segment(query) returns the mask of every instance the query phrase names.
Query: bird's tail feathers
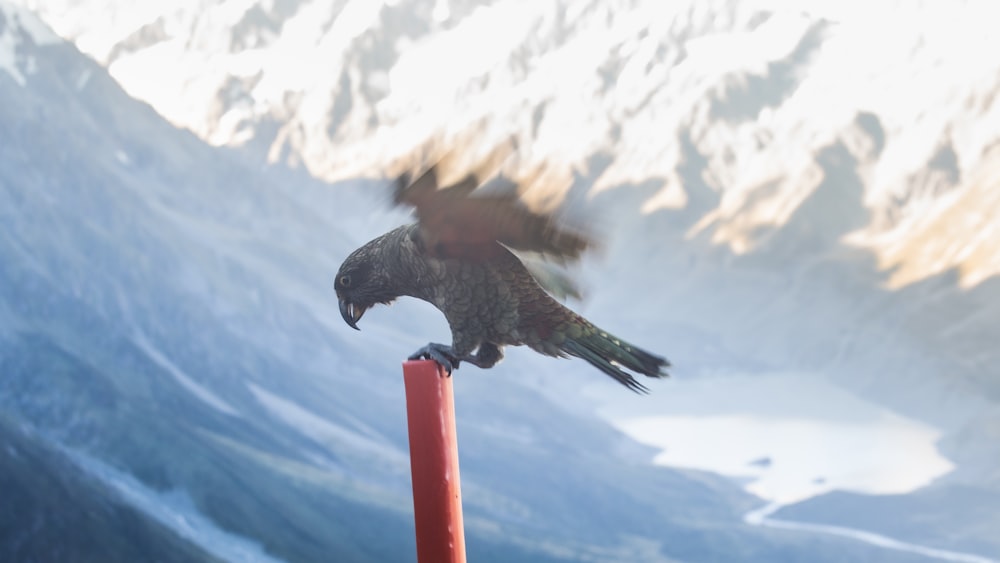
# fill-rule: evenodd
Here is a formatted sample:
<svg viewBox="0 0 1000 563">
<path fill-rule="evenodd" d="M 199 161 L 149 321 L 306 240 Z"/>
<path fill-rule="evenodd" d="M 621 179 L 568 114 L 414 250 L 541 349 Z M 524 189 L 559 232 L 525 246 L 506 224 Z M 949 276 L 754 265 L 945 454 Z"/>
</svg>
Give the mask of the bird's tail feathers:
<svg viewBox="0 0 1000 563">
<path fill-rule="evenodd" d="M 621 369 L 623 367 L 649 377 L 659 378 L 669 376 L 665 369 L 671 365 L 666 359 L 646 351 L 592 326 L 592 329 L 579 337 L 569 338 L 563 343 L 562 348 L 567 353 L 584 359 L 620 383 L 637 393 L 648 393 L 648 389 L 636 380 L 633 375 Z"/>
</svg>

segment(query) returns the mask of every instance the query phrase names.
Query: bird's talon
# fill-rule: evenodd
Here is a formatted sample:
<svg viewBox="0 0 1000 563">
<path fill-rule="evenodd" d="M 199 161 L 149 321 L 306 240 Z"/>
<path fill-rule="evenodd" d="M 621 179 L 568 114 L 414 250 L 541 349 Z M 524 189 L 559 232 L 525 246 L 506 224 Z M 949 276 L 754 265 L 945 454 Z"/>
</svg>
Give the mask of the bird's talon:
<svg viewBox="0 0 1000 563">
<path fill-rule="evenodd" d="M 450 348 L 444 345 L 431 343 L 423 347 L 413 354 L 409 356 L 408 360 L 428 359 L 432 360 L 439 364 L 445 371 L 447 376 L 451 376 L 452 371 L 458 367 L 459 361 L 451 355 Z"/>
</svg>

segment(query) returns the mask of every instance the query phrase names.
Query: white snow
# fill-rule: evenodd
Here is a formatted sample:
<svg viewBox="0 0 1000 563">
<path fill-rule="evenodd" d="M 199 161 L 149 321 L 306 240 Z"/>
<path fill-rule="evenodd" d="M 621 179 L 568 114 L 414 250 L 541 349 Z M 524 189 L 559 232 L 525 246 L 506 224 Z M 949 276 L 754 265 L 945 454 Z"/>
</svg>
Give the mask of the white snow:
<svg viewBox="0 0 1000 563">
<path fill-rule="evenodd" d="M 89 69 L 81 73 L 75 84 L 77 90 L 82 91 L 89 81 L 92 73 Z"/>
<path fill-rule="evenodd" d="M 56 35 L 37 15 L 21 6 L 4 1 L 0 1 L 0 11 L 4 24 L 0 31 L 0 69 L 8 74 L 21 86 L 25 86 L 26 79 L 19 65 L 19 55 L 18 50 L 22 41 L 21 36 L 25 37 L 36 46 L 43 46 L 61 42 L 63 39 Z M 34 72 L 34 59 L 29 56 L 24 56 L 24 72 L 30 74 Z"/>
<path fill-rule="evenodd" d="M 847 527 L 797 522 L 773 518 L 769 516 L 782 507 L 780 503 L 771 503 L 745 514 L 744 521 L 751 525 L 767 527 L 771 528 L 837 536 L 852 539 L 887 549 L 912 553 L 939 560 L 963 563 L 996 563 L 997 560 L 974 554 L 928 547 L 898 540 L 883 535 Z"/>
<path fill-rule="evenodd" d="M 21 73 L 17 64 L 17 50 L 18 42 L 15 29 L 12 21 L 13 9 L 4 4 L 0 4 L 0 13 L 8 23 L 6 28 L 0 31 L 0 70 L 4 71 L 22 87 L 26 84 L 24 76 Z"/>
<path fill-rule="evenodd" d="M 60 43 L 63 39 L 53 32 L 49 25 L 37 16 L 33 11 L 26 9 L 15 2 L 4 1 L 0 1 L 0 9 L 3 13 L 8 25 L 26 34 L 35 45 L 40 46 Z"/>
<path fill-rule="evenodd" d="M 706 470 L 744 480 L 746 490 L 768 501 L 787 505 L 834 489 L 869 494 L 900 494 L 917 490 L 951 471 L 954 465 L 935 448 L 941 432 L 923 423 L 900 416 L 883 407 L 857 397 L 820 378 L 804 374 L 702 376 L 696 379 L 680 379 L 651 397 L 615 397 L 612 403 L 606 393 L 599 398 L 607 403 L 598 410 L 603 417 L 637 441 L 662 449 L 653 462 L 667 466 Z"/>
<path fill-rule="evenodd" d="M 78 47 L 83 51 L 95 55 L 99 53 L 107 54 L 117 44 L 143 26 L 165 16 L 168 20 L 172 9 L 178 11 L 185 9 L 198 10 L 200 2 L 196 0 L 188 0 L 184 2 L 173 2 L 170 6 L 124 0 L 99 0 L 95 2 L 79 2 L 72 0 L 17 0 L 18 4 L 41 15 L 56 34 L 64 38 L 79 39 Z M 95 56 L 100 61 L 104 61 L 103 57 Z M 50 17 L 56 13 L 59 17 Z"/>
<path fill-rule="evenodd" d="M 85 472 L 116 491 L 124 502 L 141 511 L 206 551 L 224 561 L 266 563 L 282 561 L 267 554 L 260 545 L 246 538 L 221 529 L 209 518 L 200 513 L 188 495 L 180 490 L 160 492 L 150 488 L 131 475 L 77 450 L 62 448 L 72 461 Z"/>
<path fill-rule="evenodd" d="M 133 338 L 134 342 L 155 362 L 171 375 L 180 385 L 201 401 L 222 413 L 233 416 L 239 416 L 239 411 L 205 387 L 195 381 L 177 366 L 148 340 L 144 334 L 138 332 Z"/>
<path fill-rule="evenodd" d="M 651 198 L 645 210 L 682 207 L 688 199 L 676 171 L 680 160 L 676 132 L 691 129 L 699 152 L 710 155 L 706 177 L 722 201 L 703 221 L 715 241 L 741 253 L 753 250 L 760 227 L 784 224 L 821 178 L 814 167 L 815 152 L 839 138 L 861 111 L 875 115 L 885 134 L 885 149 L 865 168 L 865 203 L 878 213 L 852 242 L 886 255 L 886 231 L 907 237 L 912 223 L 879 220 L 913 189 L 908 178 L 923 167 L 942 141 L 952 142 L 962 174 L 979 167 L 1000 132 L 1000 106 L 992 94 L 1000 85 L 1000 60 L 981 54 L 1000 51 L 1000 38 L 991 25 L 1000 18 L 1000 4 L 991 1 L 859 2 L 760 0 L 736 3 L 695 1 L 581 5 L 504 0 L 478 6 L 457 20 L 444 0 L 433 2 L 429 33 L 394 45 L 396 59 L 384 70 L 346 67 L 364 50 L 353 41 L 364 31 L 378 31 L 382 10 L 414 10 L 410 2 L 349 2 L 335 14 L 326 1 L 303 0 L 277 30 L 264 30 L 250 43 L 232 42 L 233 27 L 252 5 L 248 0 L 156 4 L 109 0 L 83 2 L 20 0 L 22 4 L 40 10 L 58 32 L 108 66 L 129 93 L 149 102 L 167 118 L 215 144 L 243 144 L 280 121 L 267 156 L 301 161 L 312 171 L 331 180 L 358 173 L 380 174 L 387 159 L 441 129 L 453 132 L 484 116 L 529 139 L 530 162 L 561 160 L 561 166 L 578 165 L 598 150 L 610 153 L 613 161 L 598 185 L 663 178 L 663 192 Z M 754 77 L 766 77 L 770 63 L 783 62 L 813 32 L 819 46 L 789 70 L 798 84 L 741 121 L 714 118 L 708 97 L 733 86 L 738 100 L 753 106 L 763 94 L 739 92 Z M 976 281 L 1000 270 L 1000 263 L 956 255 L 919 267 L 906 284 L 961 262 L 963 278 Z M 159 25 L 165 37 L 111 55 L 118 44 L 151 23 Z M 335 133 L 327 130 L 335 98 L 348 96 L 352 106 Z M 620 63 L 606 92 L 599 77 L 603 64 Z M 909 206 L 899 217 L 921 216 L 935 197 Z M 376 77 L 376 98 L 365 98 L 357 82 Z M 242 85 L 242 95 L 225 102 L 231 78 Z M 531 113 L 538 108 L 546 110 L 540 124 L 532 124 Z M 351 80 L 350 92 L 342 92 L 342 76 Z M 896 261 L 921 262 L 918 256 L 904 255 Z M 778 185 L 763 195 L 762 185 Z M 620 125 L 619 139 L 608 137 Z"/>
<path fill-rule="evenodd" d="M 16 51 L 17 43 L 13 33 L 8 33 L 0 34 L 0 69 L 8 74 L 16 82 L 23 87 L 26 83 L 25 79 L 18 68 Z"/>
<path fill-rule="evenodd" d="M 248 387 L 257 399 L 267 410 L 269 414 L 313 440 L 340 452 L 345 448 L 398 465 L 408 465 L 408 456 L 386 441 L 373 438 L 333 423 L 291 401 L 252 383 L 247 383 Z"/>
</svg>

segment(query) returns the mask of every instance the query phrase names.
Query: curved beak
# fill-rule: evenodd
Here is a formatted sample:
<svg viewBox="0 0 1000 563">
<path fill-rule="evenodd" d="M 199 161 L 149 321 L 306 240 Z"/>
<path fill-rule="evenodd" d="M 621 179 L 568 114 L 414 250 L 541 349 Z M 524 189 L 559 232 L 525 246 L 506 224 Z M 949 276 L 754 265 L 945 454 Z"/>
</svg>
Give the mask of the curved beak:
<svg viewBox="0 0 1000 563">
<path fill-rule="evenodd" d="M 367 308 L 350 302 L 342 298 L 339 301 L 339 306 L 342 317 L 348 325 L 356 330 L 360 330 L 356 323 L 361 319 Z"/>
</svg>

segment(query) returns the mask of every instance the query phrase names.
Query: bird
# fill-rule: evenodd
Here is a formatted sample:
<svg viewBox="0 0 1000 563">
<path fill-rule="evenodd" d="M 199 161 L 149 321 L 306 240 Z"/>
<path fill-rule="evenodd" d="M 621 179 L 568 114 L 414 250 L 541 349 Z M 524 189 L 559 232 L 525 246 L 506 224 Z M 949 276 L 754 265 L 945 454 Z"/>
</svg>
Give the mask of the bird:
<svg viewBox="0 0 1000 563">
<path fill-rule="evenodd" d="M 610 334 L 559 302 L 543 288 L 519 254 L 534 253 L 564 262 L 575 260 L 594 243 L 585 235 L 560 225 L 554 213 L 533 212 L 519 195 L 517 182 L 513 189 L 488 191 L 484 185 L 497 150 L 453 184 L 440 186 L 442 159 L 423 170 L 410 168 L 395 179 L 394 203 L 414 209 L 417 221 L 389 231 L 348 254 L 333 281 L 340 312 L 346 324 L 355 329 L 365 312 L 377 304 L 389 305 L 399 297 L 409 296 L 429 302 L 444 314 L 452 334 L 451 345 L 429 342 L 407 358 L 435 360 L 449 376 L 463 361 L 486 370 L 502 360 L 504 346 L 525 345 L 546 356 L 581 358 L 637 394 L 650 392 L 631 372 L 654 378 L 666 377 L 670 361 Z M 490 184 L 510 187 L 510 182 Z"/>
</svg>

